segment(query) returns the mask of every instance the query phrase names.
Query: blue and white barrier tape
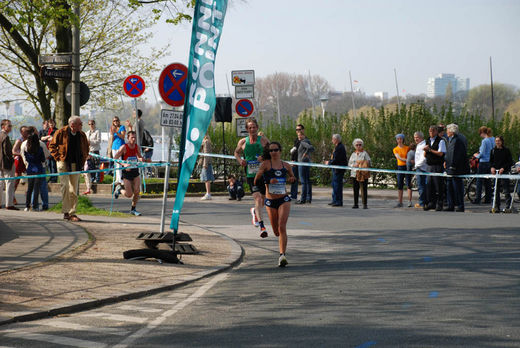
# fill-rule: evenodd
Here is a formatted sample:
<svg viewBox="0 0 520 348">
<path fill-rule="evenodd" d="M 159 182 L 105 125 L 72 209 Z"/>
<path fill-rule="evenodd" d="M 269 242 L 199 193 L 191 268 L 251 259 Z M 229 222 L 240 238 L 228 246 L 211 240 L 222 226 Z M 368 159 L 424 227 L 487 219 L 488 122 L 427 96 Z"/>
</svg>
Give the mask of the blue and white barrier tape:
<svg viewBox="0 0 520 348">
<path fill-rule="evenodd" d="M 516 180 L 520 179 L 520 175 L 502 174 L 477 174 L 455 175 L 449 175 L 445 173 L 422 172 L 395 170 L 375 168 L 361 168 L 348 166 L 328 165 L 311 162 L 304 162 L 284 161 L 292 165 L 313 167 L 329 169 L 359 170 L 364 171 L 394 174 L 407 174 L 416 175 L 437 176 L 449 178 L 449 177 L 472 178 L 490 178 L 494 179 L 498 177 L 498 179 L 511 179 Z M 236 160 L 235 156 L 229 155 L 213 154 L 199 153 L 200 156 L 219 158 L 230 159 Z"/>
<path fill-rule="evenodd" d="M 503 179 L 520 180 L 520 175 L 508 174 L 477 174 L 455 175 L 449 175 L 445 173 L 420 172 L 373 168 L 362 168 L 347 166 L 332 165 L 310 162 L 303 162 L 285 161 L 291 165 L 314 167 L 318 168 L 331 169 L 357 170 L 380 173 L 395 174 L 426 175 L 424 176 L 436 176 L 448 178 L 452 177 L 469 178 Z M 106 161 L 111 161 L 122 164 L 129 164 L 129 166 L 124 169 L 135 168 L 158 167 L 166 166 L 165 162 L 142 163 L 136 166 L 135 162 L 111 158 L 92 153 L 90 153 L 90 156 L 102 159 Z M 59 173 L 34 175 L 30 176 L 22 176 L 6 178 L 0 178 L 0 181 L 5 180 L 14 180 L 18 179 L 68 175 L 87 173 L 104 172 L 116 170 L 122 170 L 115 168 L 109 168 L 107 169 L 103 169 L 80 171 Z M 228 159 L 236 160 L 235 156 L 230 155 L 199 153 L 199 156 L 208 157 Z M 171 150 L 174 152 L 180 152 L 177 150 Z"/>
<path fill-rule="evenodd" d="M 91 170 L 87 170 L 68 172 L 57 173 L 41 174 L 29 175 L 10 177 L 8 178 L 4 177 L 0 178 L 0 181 L 10 180 L 27 179 L 32 179 L 36 178 L 60 176 L 80 174 L 89 173 L 104 172 L 108 172 L 116 170 L 139 168 L 156 167 L 166 166 L 165 162 L 147 163 L 143 163 L 136 165 L 134 161 L 134 164 L 120 169 L 115 168 L 111 168 Z"/>
</svg>

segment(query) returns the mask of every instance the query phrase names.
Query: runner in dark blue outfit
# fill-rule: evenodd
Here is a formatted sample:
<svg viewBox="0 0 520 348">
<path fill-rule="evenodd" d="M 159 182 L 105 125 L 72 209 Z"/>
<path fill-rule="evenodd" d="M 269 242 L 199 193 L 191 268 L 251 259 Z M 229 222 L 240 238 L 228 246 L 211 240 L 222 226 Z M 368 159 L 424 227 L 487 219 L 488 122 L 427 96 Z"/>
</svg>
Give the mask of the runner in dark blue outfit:
<svg viewBox="0 0 520 348">
<path fill-rule="evenodd" d="M 264 154 L 264 159 L 255 178 L 255 184 L 262 181 L 262 176 L 266 187 L 266 195 L 265 204 L 274 234 L 279 238 L 279 249 L 280 253 L 278 267 L 285 267 L 288 263 L 285 255 L 287 246 L 287 235 L 286 226 L 290 211 L 290 204 L 291 198 L 287 195 L 286 184 L 292 184 L 296 179 L 289 164 L 280 159 L 282 149 L 280 144 L 276 142 L 272 142 L 266 146 L 266 150 Z"/>
</svg>

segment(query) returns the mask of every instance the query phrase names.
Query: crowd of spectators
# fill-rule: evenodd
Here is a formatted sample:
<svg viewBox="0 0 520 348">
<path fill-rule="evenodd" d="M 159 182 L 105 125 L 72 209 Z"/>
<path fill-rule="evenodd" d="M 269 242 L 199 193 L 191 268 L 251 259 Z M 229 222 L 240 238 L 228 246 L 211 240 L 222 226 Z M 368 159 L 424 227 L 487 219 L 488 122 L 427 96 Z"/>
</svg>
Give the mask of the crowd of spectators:
<svg viewBox="0 0 520 348">
<path fill-rule="evenodd" d="M 465 212 L 465 185 L 462 176 L 470 172 L 466 137 L 460 133 L 457 124 L 441 125 L 430 125 L 427 139 L 422 131 L 415 131 L 412 141 L 407 142 L 405 134 L 400 133 L 395 136 L 396 146 L 391 150 L 396 159 L 397 201 L 395 208 L 412 207 L 428 210 Z M 89 131 L 82 132 L 79 117 L 70 117 L 75 122 L 57 131 L 54 120 L 44 120 L 41 131 L 31 126 L 20 126 L 20 136 L 12 142 L 9 136 L 13 124 L 8 120 L 2 120 L 0 136 L 0 175 L 5 178 L 26 175 L 55 174 L 44 178 L 28 178 L 25 205 L 25 210 L 45 210 L 49 208 L 47 182 L 57 182 L 58 173 L 74 170 L 95 170 L 99 168 L 100 162 L 98 158 L 87 153 L 100 154 L 101 136 L 94 119 L 88 119 Z M 347 159 L 347 150 L 339 134 L 332 134 L 334 150 L 326 164 L 360 168 L 350 171 L 350 179 L 353 189 L 354 202 L 352 208 L 359 208 L 359 194 L 363 209 L 368 209 L 368 182 L 371 172 L 361 169 L 372 166 L 370 155 L 364 149 L 364 141 L 358 138 L 351 142 L 354 150 Z M 472 155 L 478 162 L 477 174 L 510 174 L 515 162 L 501 135 L 494 137 L 490 128 L 482 125 L 478 131 L 482 139 L 479 151 Z M 497 185 L 493 187 L 495 180 L 487 178 L 477 178 L 475 198 L 471 203 L 477 205 L 493 205 L 491 211 L 500 211 L 502 190 L 505 197 L 505 212 L 511 207 L 510 180 L 504 178 L 496 181 Z M 122 126 L 119 117 L 114 116 L 109 135 L 109 154 L 114 156 L 125 143 L 125 134 L 138 127 L 141 144 L 145 130 L 139 109 L 133 120 L 129 120 Z M 292 169 L 301 184 L 301 195 L 298 201 L 298 180 L 291 185 L 290 195 L 296 204 L 310 204 L 312 200 L 312 187 L 310 173 L 310 166 L 293 164 Z M 290 152 L 293 162 L 310 163 L 315 149 L 302 124 L 296 126 L 296 139 Z M 345 170 L 333 168 L 332 173 L 332 199 L 329 205 L 335 207 L 343 207 L 343 189 Z M 78 131 L 88 144 L 88 151 L 83 151 L 81 141 L 77 145 L 78 154 L 63 154 L 58 150 L 74 144 L 56 144 L 60 141 L 68 141 L 64 135 L 73 135 L 73 130 Z M 12 181 L 1 181 L 0 188 L 7 209 L 18 210 L 14 194 L 20 179 Z M 241 199 L 244 194 L 241 179 L 230 175 L 228 189 L 231 199 Z M 91 194 L 92 184 L 100 182 L 99 173 L 85 174 L 86 191 L 82 194 Z M 410 171 L 414 171 L 418 192 L 417 201 L 414 205 L 412 197 L 412 180 L 414 176 Z M 121 168 L 116 164 L 116 183 L 123 182 L 120 176 Z M 78 183 L 74 181 L 63 190 L 76 191 Z M 71 208 L 69 203 L 65 216 L 75 216 L 75 208 Z M 70 163 L 61 169 L 56 165 L 61 162 Z M 407 203 L 403 203 L 405 184 Z M 203 152 L 212 152 L 208 144 Z M 212 197 L 208 188 L 205 197 Z M 209 158 L 205 156 L 204 161 L 209 162 Z M 73 201 L 77 198 L 67 197 Z M 208 168 L 210 164 L 202 166 Z M 41 209 L 39 202 L 41 196 Z"/>
<path fill-rule="evenodd" d="M 79 116 L 71 116 L 68 121 L 68 125 L 58 130 L 54 119 L 44 120 L 40 130 L 32 126 L 21 126 L 19 130 L 20 136 L 13 141 L 9 136 L 12 129 L 12 122 L 7 119 L 1 120 L 0 141 L 0 178 L 12 178 L 26 175 L 27 188 L 25 195 L 25 211 L 41 211 L 49 209 L 48 190 L 48 183 L 54 183 L 58 182 L 59 173 L 84 170 L 96 170 L 100 168 L 100 159 L 88 153 L 100 155 L 101 135 L 94 119 L 88 119 L 89 130 L 84 133 L 82 129 L 83 123 Z M 63 211 L 65 220 L 80 221 L 76 214 L 77 197 L 79 184 L 79 175 L 62 175 L 60 181 L 62 185 Z M 120 125 L 118 117 L 114 117 L 109 138 L 110 145 L 108 150 L 119 150 L 125 143 L 125 133 L 132 130 L 139 121 L 140 134 L 145 134 L 144 121 L 141 120 L 142 112 L 138 109 L 138 117 L 126 122 L 126 127 Z M 15 192 L 22 179 L 0 181 L 0 209 L 3 204 L 7 210 L 18 210 Z M 84 174 L 86 189 L 83 194 L 92 194 L 92 185 L 100 182 L 100 172 Z M 153 142 L 146 152 L 145 160 L 150 160 L 153 149 Z M 118 151 L 110 151 L 111 156 Z M 47 177 L 39 176 L 46 173 Z"/>
</svg>

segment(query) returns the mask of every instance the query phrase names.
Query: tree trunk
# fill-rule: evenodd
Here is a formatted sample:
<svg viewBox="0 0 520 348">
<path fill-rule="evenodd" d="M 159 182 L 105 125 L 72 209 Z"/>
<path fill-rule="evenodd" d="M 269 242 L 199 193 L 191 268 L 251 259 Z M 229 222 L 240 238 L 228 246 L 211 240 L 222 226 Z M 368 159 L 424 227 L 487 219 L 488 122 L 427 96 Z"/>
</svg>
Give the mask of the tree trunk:
<svg viewBox="0 0 520 348">
<path fill-rule="evenodd" d="M 66 102 L 65 93 L 65 89 L 70 80 L 59 80 L 58 81 L 58 91 L 54 94 L 55 106 L 55 120 L 58 127 L 62 127 L 66 125 L 71 114 L 71 106 Z M 67 21 L 57 21 L 56 30 L 57 53 L 71 53 L 72 49 L 72 31 L 70 25 L 64 25 L 60 23 L 67 23 Z M 58 0 L 57 2 L 59 5 L 55 7 L 62 7 L 70 11 L 70 6 L 66 0 Z"/>
<path fill-rule="evenodd" d="M 41 110 L 40 110 L 43 120 L 47 120 L 51 118 L 52 115 L 51 110 L 50 101 L 46 92 L 46 86 L 44 82 L 40 76 L 35 76 L 35 81 L 37 88 L 37 92 L 38 102 L 40 106 Z"/>
</svg>

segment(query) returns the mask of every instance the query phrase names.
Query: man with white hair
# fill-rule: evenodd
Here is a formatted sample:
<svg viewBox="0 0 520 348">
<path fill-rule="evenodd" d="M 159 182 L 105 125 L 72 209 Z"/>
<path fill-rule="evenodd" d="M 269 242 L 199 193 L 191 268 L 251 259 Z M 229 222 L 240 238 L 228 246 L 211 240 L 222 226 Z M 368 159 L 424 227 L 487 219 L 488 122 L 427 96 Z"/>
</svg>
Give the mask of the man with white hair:
<svg viewBox="0 0 520 348">
<path fill-rule="evenodd" d="M 81 171 L 88 156 L 89 150 L 89 144 L 86 136 L 82 129 L 82 122 L 79 116 L 71 116 L 68 121 L 68 125 L 58 130 L 55 134 L 49 145 L 50 152 L 57 163 L 58 173 Z M 64 175 L 60 176 L 62 199 L 62 211 L 64 214 L 63 219 L 75 222 L 82 220 L 76 214 L 76 210 L 78 199 L 78 187 L 80 174 L 73 174 L 71 175 Z"/>
<path fill-rule="evenodd" d="M 463 175 L 469 173 L 469 163 L 467 157 L 467 150 L 464 140 L 459 135 L 458 125 L 454 124 L 449 124 L 447 127 L 448 144 L 445 159 L 445 168 L 448 175 Z M 443 210 L 450 211 L 464 212 L 464 190 L 463 179 L 460 177 L 447 177 L 447 198 L 448 206 Z"/>
<path fill-rule="evenodd" d="M 334 207 L 338 207 L 343 206 L 343 181 L 345 170 L 343 169 L 332 169 L 332 201 L 328 204 Z M 326 164 L 331 165 L 346 166 L 348 163 L 346 151 L 345 147 L 341 141 L 341 136 L 338 134 L 333 134 L 332 139 L 332 143 L 334 144 L 335 148 L 330 161 L 327 161 Z"/>
</svg>

